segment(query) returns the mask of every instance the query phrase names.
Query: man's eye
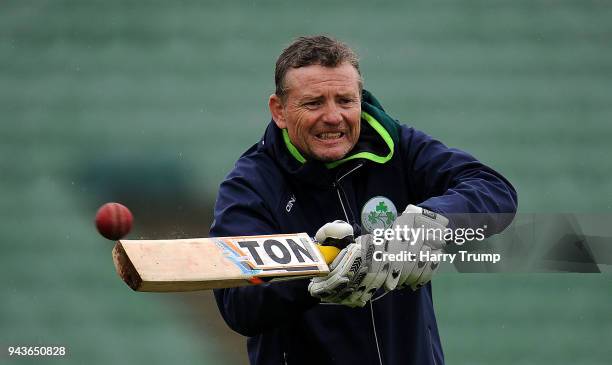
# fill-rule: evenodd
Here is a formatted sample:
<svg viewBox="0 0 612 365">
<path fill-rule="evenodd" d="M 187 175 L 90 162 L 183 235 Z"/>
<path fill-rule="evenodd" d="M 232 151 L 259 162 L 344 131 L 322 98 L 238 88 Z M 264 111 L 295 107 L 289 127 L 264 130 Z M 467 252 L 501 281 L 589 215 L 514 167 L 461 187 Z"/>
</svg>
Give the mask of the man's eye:
<svg viewBox="0 0 612 365">
<path fill-rule="evenodd" d="M 304 103 L 305 106 L 310 107 L 316 107 L 322 104 L 320 103 L 322 102 L 316 101 L 312 101 Z"/>
<path fill-rule="evenodd" d="M 350 104 L 354 102 L 354 99 L 347 98 L 343 98 L 339 100 L 340 104 Z"/>
</svg>

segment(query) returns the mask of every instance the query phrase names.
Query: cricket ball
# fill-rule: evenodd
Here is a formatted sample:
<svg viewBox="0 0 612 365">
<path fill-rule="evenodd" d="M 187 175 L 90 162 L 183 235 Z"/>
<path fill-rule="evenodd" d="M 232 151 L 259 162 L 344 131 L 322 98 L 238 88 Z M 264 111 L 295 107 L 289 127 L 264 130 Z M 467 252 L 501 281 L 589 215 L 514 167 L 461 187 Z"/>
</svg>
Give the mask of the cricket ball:
<svg viewBox="0 0 612 365">
<path fill-rule="evenodd" d="M 120 203 L 112 202 L 102 205 L 98 210 L 95 219 L 95 224 L 98 231 L 101 235 L 110 240 L 117 240 L 124 237 L 130 231 L 132 226 L 133 216 L 129 209 Z"/>
</svg>

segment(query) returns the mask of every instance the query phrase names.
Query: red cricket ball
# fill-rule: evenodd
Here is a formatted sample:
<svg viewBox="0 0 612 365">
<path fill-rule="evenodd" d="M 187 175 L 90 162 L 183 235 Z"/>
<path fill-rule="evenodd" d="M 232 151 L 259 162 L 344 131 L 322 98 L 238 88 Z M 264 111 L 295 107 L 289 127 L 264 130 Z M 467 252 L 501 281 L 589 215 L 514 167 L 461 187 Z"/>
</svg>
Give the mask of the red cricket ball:
<svg viewBox="0 0 612 365">
<path fill-rule="evenodd" d="M 101 235 L 110 240 L 117 240 L 125 236 L 130 230 L 132 226 L 133 216 L 129 209 L 120 203 L 111 202 L 103 205 L 98 209 L 95 219 L 96 228 Z"/>
</svg>

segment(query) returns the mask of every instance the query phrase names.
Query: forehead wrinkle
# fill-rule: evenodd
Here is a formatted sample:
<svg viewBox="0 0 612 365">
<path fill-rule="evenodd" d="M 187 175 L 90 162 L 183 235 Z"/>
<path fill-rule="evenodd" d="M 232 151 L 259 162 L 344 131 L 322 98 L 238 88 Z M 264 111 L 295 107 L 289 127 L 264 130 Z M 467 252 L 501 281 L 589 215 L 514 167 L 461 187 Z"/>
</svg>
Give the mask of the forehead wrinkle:
<svg viewBox="0 0 612 365">
<path fill-rule="evenodd" d="M 331 80 L 327 79 L 323 80 L 315 80 L 311 81 L 307 79 L 305 80 L 300 80 L 298 77 L 295 81 L 298 85 L 302 85 L 302 89 L 307 86 L 311 90 L 310 94 L 322 94 L 327 91 L 316 89 L 323 89 L 328 87 L 335 88 L 342 88 L 341 94 L 346 94 L 356 92 L 358 92 L 358 82 L 356 82 L 354 86 L 352 80 L 346 79 Z M 294 82 L 289 82 L 285 90 L 292 90 Z"/>
<path fill-rule="evenodd" d="M 352 65 L 348 64 L 344 64 L 340 66 L 332 68 L 317 65 L 313 65 L 302 68 L 295 68 L 287 72 L 285 80 L 285 89 L 288 91 L 292 89 L 294 84 L 312 86 L 316 87 L 322 84 L 327 83 L 329 87 L 341 87 L 346 86 L 347 89 L 351 89 L 355 86 L 359 90 L 359 75 Z M 354 83 L 355 85 L 350 85 Z"/>
<path fill-rule="evenodd" d="M 332 77 L 320 75 L 293 75 L 293 79 L 297 79 L 295 81 L 302 83 L 302 84 L 307 83 L 313 86 L 318 86 L 318 85 L 327 83 L 331 86 L 341 86 L 353 83 L 353 82 L 358 83 L 358 80 L 352 80 L 352 78 L 348 76 L 342 75 L 335 75 Z"/>
</svg>

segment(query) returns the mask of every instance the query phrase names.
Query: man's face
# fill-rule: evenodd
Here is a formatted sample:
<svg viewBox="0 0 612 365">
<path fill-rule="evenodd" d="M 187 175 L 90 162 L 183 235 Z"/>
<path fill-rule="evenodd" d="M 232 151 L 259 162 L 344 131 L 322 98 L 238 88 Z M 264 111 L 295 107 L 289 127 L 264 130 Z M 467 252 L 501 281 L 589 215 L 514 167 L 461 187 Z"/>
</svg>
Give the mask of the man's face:
<svg viewBox="0 0 612 365">
<path fill-rule="evenodd" d="M 341 159 L 356 145 L 360 132 L 360 124 L 361 106 L 359 82 L 360 77 L 356 69 L 347 62 L 333 68 L 316 65 L 290 69 L 285 75 L 286 98 L 284 102 L 275 94 L 270 97 L 269 106 L 274 120 L 278 127 L 287 129 L 291 142 L 298 148 L 300 152 L 311 158 L 327 162 Z"/>
</svg>

